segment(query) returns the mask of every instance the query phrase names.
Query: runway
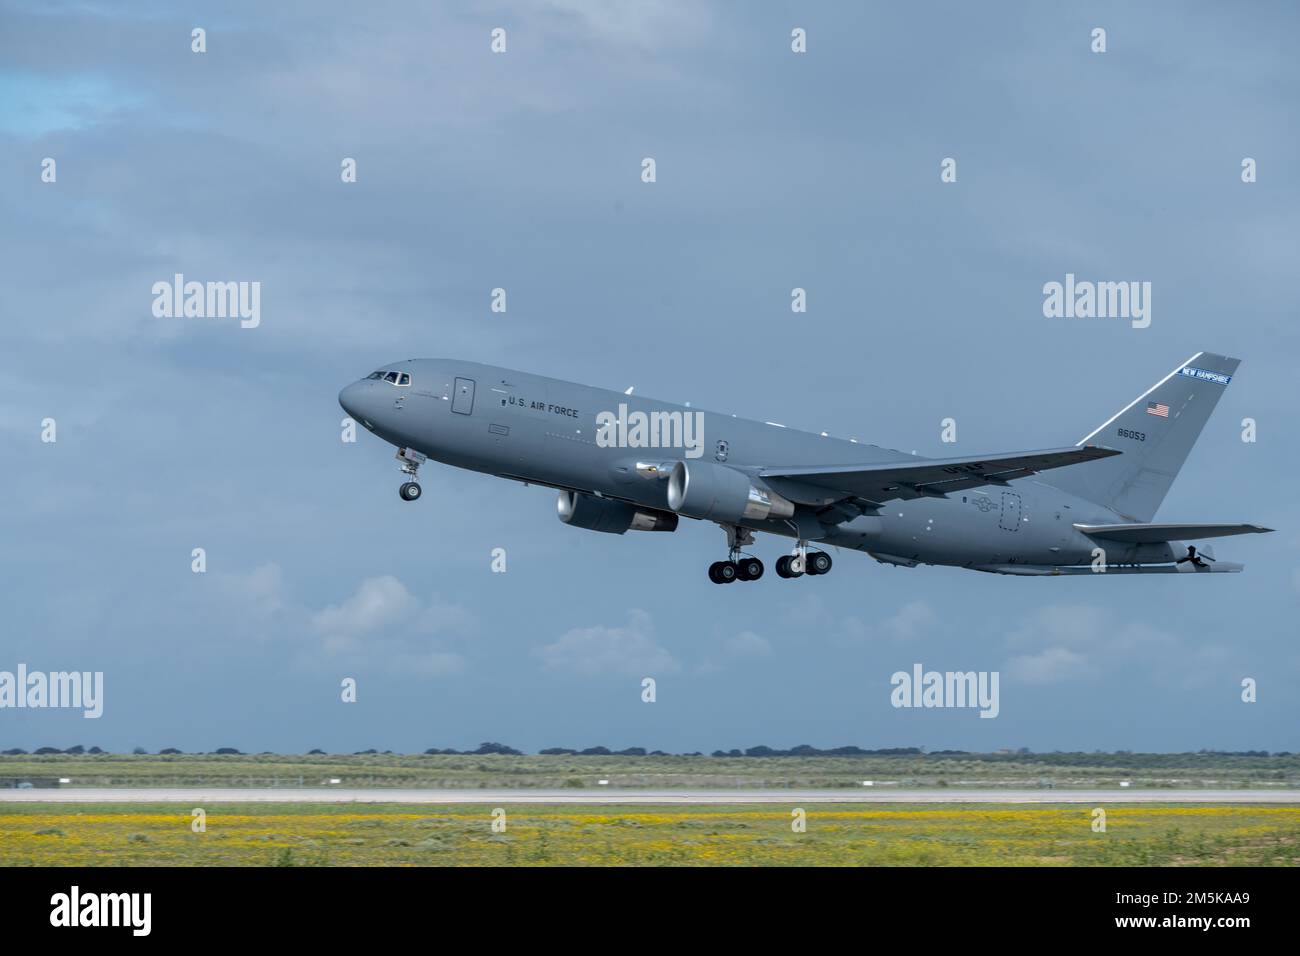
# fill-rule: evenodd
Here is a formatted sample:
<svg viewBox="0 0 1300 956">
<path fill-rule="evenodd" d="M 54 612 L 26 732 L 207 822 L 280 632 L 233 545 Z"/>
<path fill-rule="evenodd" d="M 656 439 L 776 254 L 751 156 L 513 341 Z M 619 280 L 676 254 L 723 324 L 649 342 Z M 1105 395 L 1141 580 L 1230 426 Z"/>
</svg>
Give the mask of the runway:
<svg viewBox="0 0 1300 956">
<path fill-rule="evenodd" d="M 514 789 L 363 789 L 334 787 L 302 788 L 60 788 L 0 789 L 0 803 L 177 803 L 197 805 L 207 803 L 381 803 L 445 805 L 468 804 L 518 805 L 531 804 L 570 805 L 604 805 L 865 804 L 917 803 L 924 804 L 1166 804 L 1300 804 L 1300 789 L 1252 790 L 1098 789 L 952 789 L 909 790 L 873 788 L 822 790 L 624 790 L 609 788 L 548 790 Z"/>
</svg>

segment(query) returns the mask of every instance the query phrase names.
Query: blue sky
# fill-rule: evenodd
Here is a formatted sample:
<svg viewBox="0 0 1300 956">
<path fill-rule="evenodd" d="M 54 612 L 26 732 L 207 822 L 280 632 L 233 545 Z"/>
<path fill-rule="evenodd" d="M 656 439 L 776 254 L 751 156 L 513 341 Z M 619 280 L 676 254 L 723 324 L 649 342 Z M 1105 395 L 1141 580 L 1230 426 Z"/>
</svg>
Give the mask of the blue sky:
<svg viewBox="0 0 1300 956">
<path fill-rule="evenodd" d="M 6 507 L 0 515 L 0 669 L 103 670 L 105 716 L 92 722 L 68 711 L 0 711 L 0 745 L 272 750 L 589 745 L 687 750 L 796 744 L 977 749 L 1296 749 L 1300 559 L 1296 421 L 1297 100 L 1296 13 L 1288 4 L 905 5 L 652 2 L 424 5 L 0 3 L 0 217 L 3 221 L 0 423 Z M 339 442 L 338 388 L 390 359 L 459 356 L 940 456 L 1055 447 L 1072 443 L 1199 349 L 1241 356 L 1241 366 L 1158 518 L 1263 523 L 1278 533 L 1218 543 L 1219 556 L 1248 564 L 1242 576 L 1030 580 L 935 568 L 897 569 L 845 552 L 829 577 L 716 588 L 702 572 L 724 547 L 717 528 L 687 521 L 676 535 L 599 536 L 560 525 L 551 492 L 427 465 L 419 504 L 399 501 L 392 449 L 369 437 Z M 931 669 L 1001 671 L 1001 714 L 891 708 L 889 676 L 918 662 Z M 1152 282 L 1152 324 L 1043 318 L 1041 286 L 1066 275 Z M 196 279 L 260 281 L 262 325 L 152 317 L 150 286 L 179 272 Z M 945 417 L 958 420 L 958 447 L 939 442 Z M 339 182 L 342 157 L 358 160 L 358 183 Z M 493 287 L 508 289 L 508 313 L 488 310 Z M 507 29 L 508 53 L 489 53 L 492 28 Z M 957 158 L 958 182 L 939 183 L 942 158 Z M 793 287 L 807 288 L 809 312 L 790 313 Z M 1258 703 L 1240 702 L 1241 678 L 1258 680 Z M 657 678 L 658 701 L 641 703 L 641 677 Z M 794 26 L 808 30 L 808 53 L 790 53 Z M 344 676 L 358 680 L 358 703 L 339 701 Z M 207 29 L 207 53 L 190 52 L 191 28 Z M 494 547 L 507 548 L 508 573 L 490 573 Z M 207 549 L 208 573 L 190 573 L 194 547 Z M 1258 161 L 1258 182 L 1241 183 L 1242 157 Z M 1242 418 L 1258 420 L 1258 442 L 1240 441 Z M 43 418 L 57 419 L 58 442 L 40 442 Z M 640 182 L 644 156 L 656 158 L 658 182 Z M 40 182 L 43 158 L 57 159 L 57 183 Z M 1096 26 L 1107 29 L 1107 53 L 1089 51 Z M 759 539 L 769 567 L 785 543 Z"/>
</svg>

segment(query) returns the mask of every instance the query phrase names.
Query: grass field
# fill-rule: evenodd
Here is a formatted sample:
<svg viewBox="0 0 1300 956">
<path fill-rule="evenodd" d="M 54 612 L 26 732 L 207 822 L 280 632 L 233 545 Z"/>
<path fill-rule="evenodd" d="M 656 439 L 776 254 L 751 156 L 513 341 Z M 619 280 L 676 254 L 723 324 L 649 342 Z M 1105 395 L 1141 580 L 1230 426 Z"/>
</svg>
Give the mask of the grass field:
<svg viewBox="0 0 1300 956">
<path fill-rule="evenodd" d="M 1092 808 L 1076 805 L 817 805 L 806 807 L 806 833 L 792 833 L 792 806 L 635 807 L 505 806 L 505 833 L 492 832 L 493 807 L 319 804 L 213 805 L 205 807 L 206 832 L 193 833 L 191 807 L 163 804 L 24 804 L 0 808 L 0 865 L 307 865 L 843 865 L 898 866 L 931 865 L 1235 865 L 1294 866 L 1300 863 L 1300 806 L 1116 806 L 1106 810 L 1106 832 L 1094 832 Z"/>
<path fill-rule="evenodd" d="M 585 788 L 607 778 L 613 788 L 815 788 L 858 787 L 867 779 L 879 786 L 918 787 L 1002 787 L 1113 788 L 1126 779 L 1136 788 L 1276 788 L 1300 786 L 1300 755 L 1253 756 L 1218 754 L 936 754 L 833 757 L 588 756 L 562 755 L 187 755 L 0 755 L 0 787 L 28 780 L 41 787 L 68 777 L 74 786 L 316 786 L 336 777 L 344 787 L 501 788 Z"/>
</svg>

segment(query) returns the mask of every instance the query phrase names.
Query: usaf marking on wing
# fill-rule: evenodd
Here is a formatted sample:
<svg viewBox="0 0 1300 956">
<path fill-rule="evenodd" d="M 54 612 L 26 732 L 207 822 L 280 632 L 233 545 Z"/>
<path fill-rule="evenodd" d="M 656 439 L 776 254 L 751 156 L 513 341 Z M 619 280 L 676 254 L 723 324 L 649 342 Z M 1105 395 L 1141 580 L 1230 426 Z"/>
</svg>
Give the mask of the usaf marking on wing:
<svg viewBox="0 0 1300 956">
<path fill-rule="evenodd" d="M 405 501 L 419 499 L 418 469 L 429 458 L 457 467 L 557 489 L 559 518 L 572 527 L 619 534 L 629 531 L 674 531 L 681 517 L 715 522 L 726 532 L 728 557 L 709 566 L 715 584 L 762 577 L 764 563 L 744 550 L 763 532 L 796 540 L 793 551 L 776 562 L 777 575 L 786 578 L 829 572 L 832 557 L 810 543 L 853 549 L 895 566 L 944 565 L 995 573 L 1027 575 L 1237 572 L 1242 565 L 1215 561 L 1212 551 L 1191 541 L 1272 530 L 1251 524 L 1155 523 L 1151 521 L 1238 365 L 1236 359 L 1200 351 L 1072 447 L 947 459 L 929 458 L 526 373 L 452 359 L 414 359 L 387 365 L 343 389 L 338 400 L 352 418 L 395 447 L 406 480 L 398 490 Z M 633 433 L 640 424 L 663 431 Z M 702 458 L 706 438 L 715 456 Z"/>
</svg>

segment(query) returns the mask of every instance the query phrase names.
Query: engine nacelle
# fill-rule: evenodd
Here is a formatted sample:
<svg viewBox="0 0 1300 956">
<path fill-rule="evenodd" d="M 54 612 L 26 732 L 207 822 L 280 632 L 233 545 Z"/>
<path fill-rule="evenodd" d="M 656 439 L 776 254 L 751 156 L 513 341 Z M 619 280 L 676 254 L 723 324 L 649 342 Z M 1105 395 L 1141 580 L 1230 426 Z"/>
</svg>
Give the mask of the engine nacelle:
<svg viewBox="0 0 1300 956">
<path fill-rule="evenodd" d="M 622 534 L 629 530 L 674 532 L 678 524 L 678 515 L 670 513 L 643 509 L 621 502 L 572 491 L 560 491 L 557 503 L 558 518 L 567 525 L 600 532 Z"/>
<path fill-rule="evenodd" d="M 667 497 L 669 508 L 687 516 L 734 524 L 741 520 L 761 520 L 771 517 L 788 517 L 794 514 L 795 505 L 770 489 L 757 487 L 747 475 L 733 468 L 711 462 L 680 460 L 674 465 L 668 484 Z"/>
</svg>

